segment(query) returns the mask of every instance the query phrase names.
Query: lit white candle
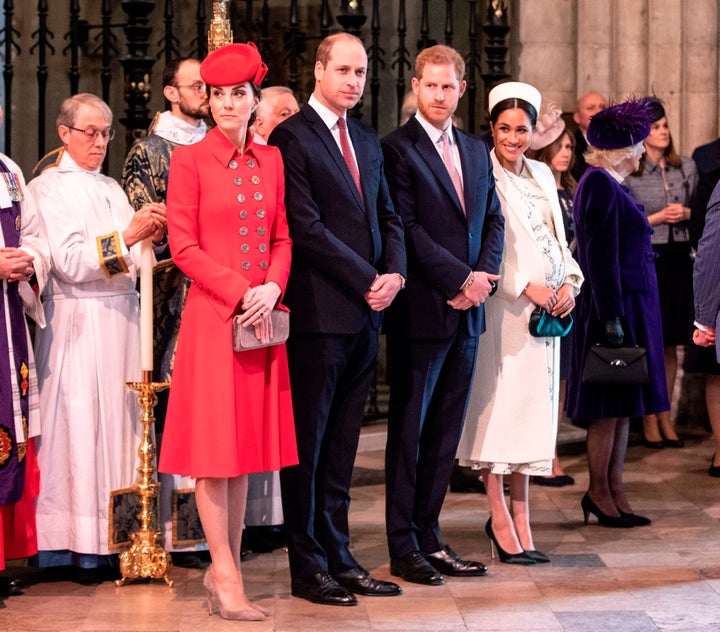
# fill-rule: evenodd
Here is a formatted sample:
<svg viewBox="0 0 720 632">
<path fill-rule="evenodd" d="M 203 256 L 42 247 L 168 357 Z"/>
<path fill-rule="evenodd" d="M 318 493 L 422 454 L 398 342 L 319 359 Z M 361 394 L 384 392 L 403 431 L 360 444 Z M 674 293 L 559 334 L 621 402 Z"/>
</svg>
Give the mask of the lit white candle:
<svg viewBox="0 0 720 632">
<path fill-rule="evenodd" d="M 141 327 L 141 367 L 143 371 L 153 371 L 153 254 L 151 237 L 141 241 L 141 264 L 140 287 Z"/>
</svg>

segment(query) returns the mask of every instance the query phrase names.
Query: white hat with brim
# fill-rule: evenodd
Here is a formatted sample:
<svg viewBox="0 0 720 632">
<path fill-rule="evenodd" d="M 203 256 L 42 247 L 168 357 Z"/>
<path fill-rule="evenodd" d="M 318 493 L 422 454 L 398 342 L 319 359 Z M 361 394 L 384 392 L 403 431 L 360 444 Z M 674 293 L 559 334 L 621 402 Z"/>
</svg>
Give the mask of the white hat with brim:
<svg viewBox="0 0 720 632">
<path fill-rule="evenodd" d="M 498 85 L 491 90 L 489 94 L 489 112 L 492 112 L 494 108 L 498 103 L 507 99 L 521 99 L 531 104 L 539 115 L 541 103 L 541 94 L 535 87 L 529 84 L 521 82 L 507 82 Z"/>
</svg>

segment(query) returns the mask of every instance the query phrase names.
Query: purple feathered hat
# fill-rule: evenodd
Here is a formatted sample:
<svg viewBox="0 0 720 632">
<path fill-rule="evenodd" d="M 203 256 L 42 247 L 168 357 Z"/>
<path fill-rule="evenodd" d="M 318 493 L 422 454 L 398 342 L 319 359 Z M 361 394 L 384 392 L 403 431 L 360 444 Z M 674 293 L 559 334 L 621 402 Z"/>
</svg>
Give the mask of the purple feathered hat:
<svg viewBox="0 0 720 632">
<path fill-rule="evenodd" d="M 587 139 L 589 144 L 600 149 L 616 149 L 629 147 L 643 141 L 650 134 L 651 124 L 651 100 L 648 96 L 638 99 L 631 98 L 621 103 L 615 104 L 610 106 L 591 117 L 587 132 Z"/>
</svg>

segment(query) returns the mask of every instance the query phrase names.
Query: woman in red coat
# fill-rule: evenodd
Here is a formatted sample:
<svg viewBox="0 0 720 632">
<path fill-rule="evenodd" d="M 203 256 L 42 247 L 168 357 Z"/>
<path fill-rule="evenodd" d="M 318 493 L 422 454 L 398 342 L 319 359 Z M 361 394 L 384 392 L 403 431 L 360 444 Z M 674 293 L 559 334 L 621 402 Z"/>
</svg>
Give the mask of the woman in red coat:
<svg viewBox="0 0 720 632">
<path fill-rule="evenodd" d="M 224 619 L 263 620 L 268 611 L 246 599 L 240 569 L 240 551 L 249 473 L 273 470 L 298 463 L 285 346 L 280 345 L 233 353 L 232 344 L 232 319 L 238 313 L 262 341 L 272 335 L 271 311 L 280 306 L 291 264 L 291 246 L 285 212 L 283 166 L 278 149 L 254 144 L 248 130 L 259 99 L 259 85 L 267 70 L 254 44 L 230 44 L 211 53 L 201 64 L 201 76 L 208 86 L 210 107 L 217 126 L 198 144 L 178 148 L 172 156 L 167 197 L 169 240 L 175 263 L 192 280 L 181 324 L 159 466 L 160 471 L 196 477 L 196 502 L 213 563 L 204 578 L 210 612 L 217 608 Z"/>
</svg>

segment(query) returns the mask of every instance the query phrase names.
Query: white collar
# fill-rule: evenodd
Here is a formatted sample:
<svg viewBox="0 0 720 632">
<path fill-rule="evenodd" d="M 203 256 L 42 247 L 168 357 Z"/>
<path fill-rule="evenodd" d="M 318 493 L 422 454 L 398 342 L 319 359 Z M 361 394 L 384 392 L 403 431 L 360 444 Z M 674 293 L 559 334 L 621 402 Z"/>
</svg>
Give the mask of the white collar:
<svg viewBox="0 0 720 632">
<path fill-rule="evenodd" d="M 608 174 L 620 184 L 624 184 L 624 178 L 620 176 L 614 168 L 608 166 L 604 168 Z"/>
<path fill-rule="evenodd" d="M 337 124 L 338 118 L 344 118 L 347 122 L 347 117 L 346 112 L 343 117 L 340 117 L 324 105 L 312 94 L 307 102 L 315 111 L 329 129 L 332 130 Z"/>
<path fill-rule="evenodd" d="M 439 141 L 443 132 L 446 131 L 451 147 L 454 143 L 454 139 L 452 126 L 451 122 L 445 130 L 441 130 L 436 127 L 429 122 L 417 111 L 415 114 L 415 118 L 428 135 L 435 146 Z"/>
<path fill-rule="evenodd" d="M 90 170 L 83 168 L 77 164 L 66 149 L 62 154 L 61 160 L 55 168 L 61 172 L 70 173 L 85 173 L 94 176 L 100 175 L 101 166 L 94 170 Z"/>
<path fill-rule="evenodd" d="M 205 135 L 207 131 L 207 127 L 204 121 L 199 120 L 197 124 L 193 125 L 173 115 L 171 111 L 164 111 L 158 116 L 156 124 L 151 132 L 171 142 L 182 145 L 190 145 L 199 142 Z"/>
</svg>

